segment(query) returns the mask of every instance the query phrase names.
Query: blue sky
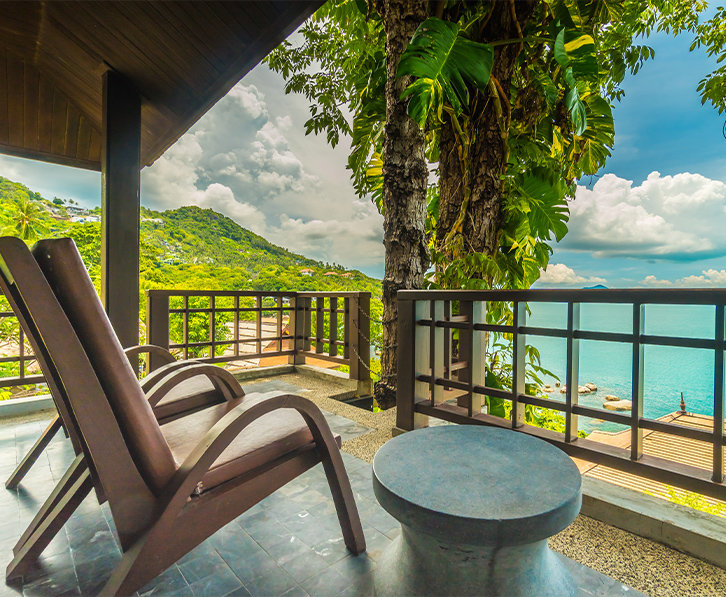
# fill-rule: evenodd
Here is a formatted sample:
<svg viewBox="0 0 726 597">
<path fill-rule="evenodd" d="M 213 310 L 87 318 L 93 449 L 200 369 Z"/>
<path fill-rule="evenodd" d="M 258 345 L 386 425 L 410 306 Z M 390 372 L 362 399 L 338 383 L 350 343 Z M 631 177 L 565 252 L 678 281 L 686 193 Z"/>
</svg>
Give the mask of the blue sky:
<svg viewBox="0 0 726 597">
<path fill-rule="evenodd" d="M 539 286 L 579 287 L 599 282 L 614 287 L 689 285 L 694 286 L 726 286 L 726 140 L 722 133 L 724 121 L 710 105 L 702 106 L 695 86 L 715 65 L 702 51 L 689 52 L 690 36 L 671 37 L 657 33 L 646 42 L 657 51 L 636 76 L 625 79 L 625 98 L 614 107 L 616 142 L 612 157 L 599 175 L 582 181 L 571 207 L 570 232 L 554 250 L 551 263 Z M 383 271 L 382 220 L 370 202 L 356 199 L 345 167 L 348 143 L 346 139 L 333 151 L 322 137 L 305 136 L 303 126 L 308 114 L 307 102 L 300 96 L 284 96 L 282 79 L 262 65 L 257 67 L 151 167 L 142 172 L 142 204 L 159 210 L 194 204 L 214 208 L 276 243 L 315 258 L 344 265 L 380 277 Z M 22 182 L 45 196 L 72 198 L 87 206 L 100 205 L 100 174 L 5 156 L 0 156 L 0 175 Z"/>
<path fill-rule="evenodd" d="M 585 178 L 571 206 L 570 232 L 555 248 L 548 271 L 538 286 L 579 286 L 600 282 L 613 287 L 659 286 L 726 286 L 726 243 L 722 237 L 726 222 L 726 141 L 722 131 L 726 118 L 708 104 L 703 106 L 696 89 L 699 81 L 715 67 L 715 60 L 707 58 L 703 50 L 689 51 L 691 37 L 655 34 L 645 42 L 655 49 L 655 58 L 647 62 L 638 74 L 624 80 L 625 97 L 614 105 L 616 139 L 612 156 L 598 176 Z"/>
</svg>

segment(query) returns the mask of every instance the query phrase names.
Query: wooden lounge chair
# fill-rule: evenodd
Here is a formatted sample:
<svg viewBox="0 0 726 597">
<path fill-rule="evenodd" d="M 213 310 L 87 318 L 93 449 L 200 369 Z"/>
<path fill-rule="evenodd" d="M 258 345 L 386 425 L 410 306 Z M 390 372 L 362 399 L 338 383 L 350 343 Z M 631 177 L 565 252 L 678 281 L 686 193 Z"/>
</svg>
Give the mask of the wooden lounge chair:
<svg viewBox="0 0 726 597">
<path fill-rule="evenodd" d="M 74 463 L 84 460 L 87 466 L 72 466 L 64 481 L 67 489 L 25 544 L 42 544 L 44 535 L 54 534 L 77 505 L 77 496 L 92 487 L 108 501 L 124 555 L 103 590 L 103 594 L 131 594 L 213 533 L 271 493 L 320 461 L 327 475 L 346 545 L 356 555 L 366 549 L 361 525 L 337 443 L 319 409 L 312 402 L 297 396 L 278 394 L 235 398 L 231 390 L 225 403 L 209 407 L 160 426 L 118 342 L 71 239 L 39 242 L 32 252 L 39 267 L 33 267 L 27 248 L 18 239 L 4 238 L 0 240 L 3 271 L 13 291 L 27 307 L 26 319 L 44 344 L 33 347 L 41 363 L 59 383 L 58 394 L 65 403 L 60 415 L 81 452 Z M 158 380 L 148 395 L 156 401 L 197 375 L 205 375 L 225 386 L 223 369 L 195 363 L 172 372 Z M 21 263 L 15 270 L 24 272 L 22 280 L 13 276 L 12 268 Z M 7 577 L 23 573 L 14 568 Z"/>
<path fill-rule="evenodd" d="M 43 355 L 47 353 L 43 339 L 34 325 L 22 295 L 17 292 L 17 285 L 10 282 L 13 278 L 19 279 L 29 295 L 33 294 L 33 271 L 37 272 L 37 265 L 29 253 L 21 251 L 13 258 L 13 252 L 19 245 L 14 241 L 9 241 L 9 260 L 0 267 L 0 290 L 5 294 L 34 348 L 56 406 L 57 413 L 43 433 L 17 467 L 6 483 L 6 488 L 12 489 L 18 485 L 56 433 L 63 427 L 77 455 L 82 455 L 82 448 L 73 428 L 61 423 L 72 416 L 66 405 L 68 400 L 63 398 L 63 386 L 50 360 Z M 123 350 L 129 359 L 144 353 L 155 355 L 157 362 L 165 363 L 141 382 L 141 388 L 152 402 L 155 416 L 163 424 L 211 405 L 244 395 L 242 389 L 232 377 L 223 371 L 215 371 L 218 376 L 195 375 L 167 391 L 158 383 L 174 371 L 199 362 L 193 361 L 177 361 L 167 349 L 151 345 L 140 345 Z M 59 530 L 72 511 L 93 488 L 90 483 L 75 487 L 75 483 L 88 464 L 83 457 L 76 459 L 40 508 L 13 548 L 14 558 L 8 567 L 8 578 L 22 574 L 37 558 Z M 63 500 L 68 504 L 63 520 L 50 520 L 49 516 Z M 96 489 L 100 504 L 106 500 L 98 483 Z M 47 531 L 39 535 L 34 532 L 43 525 Z"/>
<path fill-rule="evenodd" d="M 200 375 L 191 380 L 181 388 L 167 396 L 154 407 L 155 417 L 162 423 L 192 411 L 225 401 L 224 394 L 204 376 Z M 156 362 L 162 365 L 156 369 L 155 375 L 145 378 L 140 385 L 145 392 L 151 389 L 158 380 L 172 371 L 193 363 L 195 361 L 179 361 L 165 348 L 153 345 L 138 345 L 124 349 L 124 353 L 132 364 L 141 354 L 154 355 Z M 60 415 L 56 415 L 5 482 L 6 488 L 13 489 L 18 486 L 56 434 L 63 428 Z M 0 281 L 0 291 L 7 286 Z M 53 384 L 49 385 L 53 397 Z"/>
<path fill-rule="evenodd" d="M 16 469 L 17 479 L 25 474 L 42 450 L 35 450 L 55 434 L 47 432 L 57 423 L 56 431 L 64 426 L 77 457 L 36 514 L 13 548 L 14 557 L 7 569 L 6 579 L 22 575 L 54 537 L 74 510 L 94 487 L 90 482 L 76 484 L 82 473 L 88 468 L 74 424 L 63 424 L 62 421 L 72 421 L 74 416 L 68 405 L 64 387 L 50 358 L 44 338 L 36 326 L 24 297 L 42 296 L 48 287 L 31 254 L 14 239 L 0 239 L 4 251 L 0 251 L 0 290 L 4 293 L 34 349 L 46 379 L 58 412 L 46 431 Z M 173 372 L 190 365 L 199 365 L 196 361 L 176 361 L 166 349 L 146 344 L 123 350 L 128 358 L 143 352 L 152 353 L 167 363 L 145 378 L 140 384 L 154 408 L 154 413 L 161 424 L 166 423 L 207 406 L 243 396 L 244 392 L 234 378 L 226 372 L 217 368 L 209 370 L 213 375 L 194 375 L 170 389 L 162 381 Z M 99 483 L 94 486 L 100 503 L 104 503 L 105 497 Z"/>
</svg>

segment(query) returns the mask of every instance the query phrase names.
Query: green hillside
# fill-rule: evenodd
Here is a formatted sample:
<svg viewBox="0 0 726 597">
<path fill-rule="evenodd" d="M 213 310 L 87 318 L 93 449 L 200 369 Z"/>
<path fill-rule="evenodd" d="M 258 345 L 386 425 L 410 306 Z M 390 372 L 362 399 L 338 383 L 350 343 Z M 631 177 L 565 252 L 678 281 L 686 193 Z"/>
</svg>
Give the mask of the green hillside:
<svg viewBox="0 0 726 597">
<path fill-rule="evenodd" d="M 229 218 L 212 210 L 190 206 L 162 212 L 142 208 L 140 275 L 142 319 L 145 306 L 142 290 L 160 288 L 209 290 L 246 290 L 369 291 L 372 295 L 372 319 L 380 320 L 382 310 L 380 302 L 381 282 L 357 271 L 322 263 L 288 251 L 243 228 Z M 17 225 L 23 221 L 36 237 L 72 237 L 78 246 L 92 279 L 98 285 L 100 274 L 100 209 L 85 210 L 70 200 L 45 198 L 21 184 L 0 177 L 0 233 L 22 236 L 24 231 Z M 377 336 L 378 326 L 374 326 L 373 335 Z"/>
<path fill-rule="evenodd" d="M 229 218 L 212 210 L 191 206 L 162 212 L 142 208 L 141 255 L 141 279 L 143 288 L 247 289 L 254 290 L 364 290 L 380 295 L 380 281 L 369 277 L 356 270 L 346 270 L 340 266 L 327 264 L 288 251 L 243 228 Z M 30 206 L 38 235 L 44 237 L 70 236 L 76 241 L 94 280 L 98 278 L 100 263 L 100 209 L 85 210 L 67 200 L 44 198 L 21 184 L 0 177 L 0 230 L 4 234 L 19 234 L 15 224 L 22 216 L 23 204 Z"/>
</svg>

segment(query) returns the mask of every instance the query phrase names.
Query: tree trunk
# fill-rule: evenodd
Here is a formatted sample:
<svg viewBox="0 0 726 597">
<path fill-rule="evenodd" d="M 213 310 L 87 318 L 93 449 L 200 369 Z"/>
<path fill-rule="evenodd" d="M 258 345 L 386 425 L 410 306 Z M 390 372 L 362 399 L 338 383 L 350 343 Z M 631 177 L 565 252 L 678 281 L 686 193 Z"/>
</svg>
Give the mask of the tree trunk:
<svg viewBox="0 0 726 597">
<path fill-rule="evenodd" d="M 406 113 L 406 103 L 399 100 L 401 94 L 410 81 L 409 77 L 396 79 L 395 74 L 401 56 L 416 29 L 427 18 L 427 3 L 416 0 L 382 0 L 374 4 L 382 17 L 386 34 L 386 119 L 383 161 L 383 196 L 384 218 L 385 272 L 382 286 L 383 296 L 383 342 L 381 379 L 375 386 L 375 396 L 380 408 L 389 408 L 395 405 L 397 372 L 397 309 L 396 294 L 398 290 L 420 288 L 429 262 L 429 255 L 425 231 L 426 193 L 428 170 L 425 155 L 425 141 L 423 131 Z"/>
<path fill-rule="evenodd" d="M 469 185 L 465 186 L 459 147 L 451 121 L 447 119 L 442 127 L 440 145 L 440 201 L 436 235 L 437 249 L 443 250 L 443 242 L 465 209 L 462 230 L 464 253 L 481 252 L 492 256 L 497 250 L 499 234 L 503 224 L 503 186 L 502 177 L 506 170 L 509 119 L 508 115 L 511 82 L 520 48 L 518 44 L 496 46 L 491 78 L 498 83 L 502 117 L 498 116 L 495 99 L 490 95 L 484 97 L 480 95 L 469 119 L 461 118 L 471 142 L 464 166 L 467 170 Z M 530 0 L 525 2 L 494 2 L 489 20 L 476 41 L 487 42 L 519 38 L 537 2 Z M 470 201 L 464 205 L 468 193 Z"/>
</svg>

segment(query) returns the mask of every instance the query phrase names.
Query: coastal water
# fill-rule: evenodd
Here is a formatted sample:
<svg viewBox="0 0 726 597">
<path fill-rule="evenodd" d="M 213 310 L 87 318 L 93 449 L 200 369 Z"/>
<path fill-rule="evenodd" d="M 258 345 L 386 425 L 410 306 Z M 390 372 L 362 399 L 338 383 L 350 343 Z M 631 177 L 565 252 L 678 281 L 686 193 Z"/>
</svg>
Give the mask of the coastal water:
<svg viewBox="0 0 726 597">
<path fill-rule="evenodd" d="M 651 346 L 645 346 L 644 351 L 644 417 L 656 418 L 680 409 L 681 391 L 688 411 L 713 416 L 714 350 Z M 632 345 L 623 343 L 580 340 L 579 386 L 592 381 L 599 387 L 597 393 L 580 395 L 579 403 L 601 409 L 607 393 L 626 400 L 631 400 Z M 715 334 L 715 308 L 710 306 L 646 305 L 645 310 L 645 334 L 713 339 Z M 632 306 L 612 304 L 582 304 L 580 328 L 585 330 L 632 333 Z M 553 372 L 564 385 L 566 374 L 566 340 L 558 338 L 528 336 L 526 341 L 539 349 L 543 367 Z M 528 326 L 566 328 L 567 318 L 566 304 L 531 303 Z M 619 431 L 623 426 L 581 417 L 581 428 L 588 431 L 599 429 L 606 431 Z M 549 398 L 564 401 L 564 396 L 558 390 Z M 545 376 L 544 381 L 554 384 L 555 378 Z"/>
</svg>

